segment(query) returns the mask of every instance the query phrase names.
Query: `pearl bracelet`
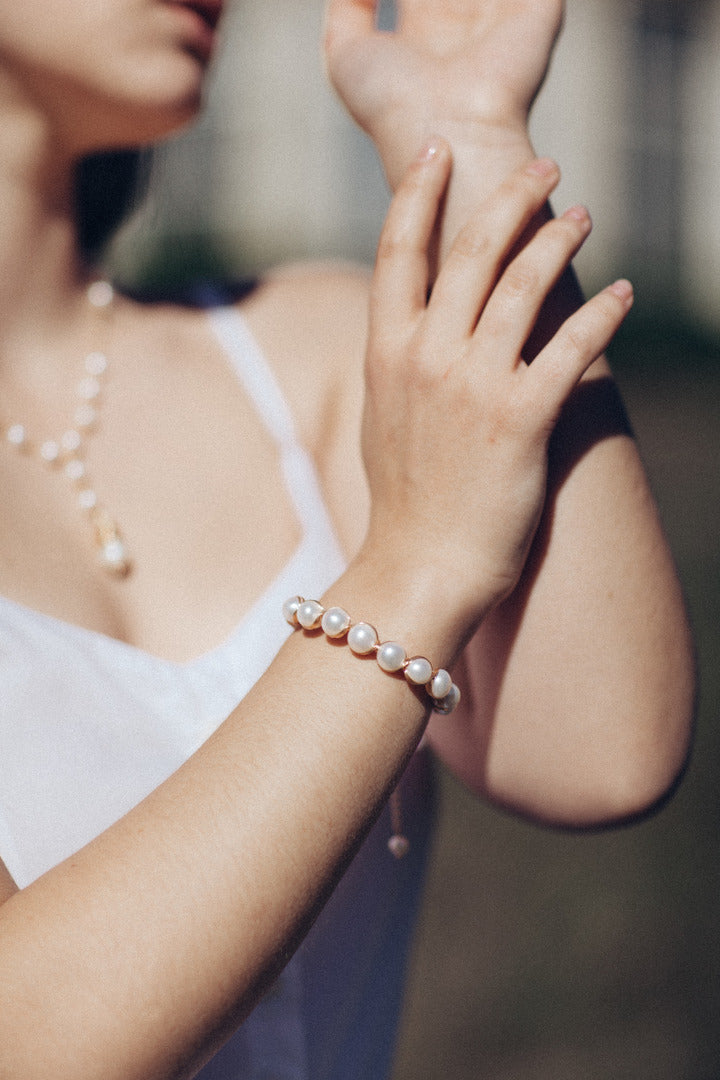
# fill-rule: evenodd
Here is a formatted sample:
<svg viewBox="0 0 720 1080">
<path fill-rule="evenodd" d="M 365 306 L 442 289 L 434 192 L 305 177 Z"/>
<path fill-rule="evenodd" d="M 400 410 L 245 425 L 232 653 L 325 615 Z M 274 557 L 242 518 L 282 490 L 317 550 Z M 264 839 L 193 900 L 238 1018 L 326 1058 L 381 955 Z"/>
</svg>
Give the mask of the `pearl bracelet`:
<svg viewBox="0 0 720 1080">
<path fill-rule="evenodd" d="M 283 614 L 287 622 L 294 628 L 309 630 L 322 629 L 327 638 L 337 640 L 347 636 L 347 643 L 353 653 L 360 656 L 374 655 L 380 668 L 389 674 L 402 672 L 410 686 L 424 687 L 432 702 L 433 711 L 442 714 L 449 714 L 458 706 L 461 697 L 460 690 L 446 670 L 434 668 L 429 660 L 421 656 L 408 657 L 403 647 L 394 641 L 381 642 L 374 627 L 364 622 L 353 623 L 349 614 L 340 607 L 324 608 L 319 602 L 294 595 L 283 604 Z"/>
</svg>

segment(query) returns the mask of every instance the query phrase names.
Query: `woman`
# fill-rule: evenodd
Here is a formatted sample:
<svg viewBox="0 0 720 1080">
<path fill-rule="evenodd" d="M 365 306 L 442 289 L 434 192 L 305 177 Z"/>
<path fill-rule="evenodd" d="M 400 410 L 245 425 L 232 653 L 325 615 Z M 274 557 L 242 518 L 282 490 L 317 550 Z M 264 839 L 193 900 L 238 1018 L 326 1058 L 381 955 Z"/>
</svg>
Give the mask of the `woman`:
<svg viewBox="0 0 720 1080">
<path fill-rule="evenodd" d="M 544 821 L 581 826 L 628 818 L 659 800 L 677 775 L 686 753 L 693 681 L 689 639 L 676 579 L 637 457 L 600 354 L 631 306 L 631 287 L 620 281 L 581 307 L 567 277 L 544 303 L 591 227 L 580 206 L 552 222 L 544 209 L 559 173 L 531 152 L 524 125 L 560 23 L 559 3 L 402 3 L 396 32 L 376 34 L 373 2 L 334 0 L 328 11 L 327 54 L 332 77 L 354 114 L 373 136 L 396 189 L 373 275 L 301 267 L 272 275 L 236 306 L 189 309 L 113 298 L 78 256 L 73 181 L 77 161 L 93 151 L 151 144 L 195 116 L 215 39 L 219 2 L 29 0 L 0 11 L 2 243 L 0 376 L 6 440 L 0 457 L 5 505 L 0 536 L 3 707 L 0 725 L 0 1073 L 7 1078 L 290 1077 L 379 1078 L 387 1073 L 409 927 L 420 881 L 429 810 L 426 753 L 415 753 L 421 738 L 477 793 Z M 428 717 L 433 701 L 425 689 L 354 654 L 345 637 L 284 626 L 279 608 L 294 593 L 338 606 L 454 675 L 464 694 L 453 714 Z M 401 855 L 399 809 L 411 849 L 396 863 L 386 852 L 388 834 Z M 435 222 L 440 223 L 440 268 L 429 295 Z M 404 772 L 391 821 L 381 808 Z M 442 707 L 449 687 L 430 686 Z M 285 611 L 297 627 L 297 602 Z"/>
</svg>

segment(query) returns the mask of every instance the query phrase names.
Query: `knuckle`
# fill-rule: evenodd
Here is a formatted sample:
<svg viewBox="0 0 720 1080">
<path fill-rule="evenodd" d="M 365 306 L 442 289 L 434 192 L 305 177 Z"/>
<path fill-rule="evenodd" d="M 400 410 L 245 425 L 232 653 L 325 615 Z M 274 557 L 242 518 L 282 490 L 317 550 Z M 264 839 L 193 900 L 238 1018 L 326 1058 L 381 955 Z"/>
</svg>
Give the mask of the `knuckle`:
<svg viewBox="0 0 720 1080">
<path fill-rule="evenodd" d="M 515 261 L 510 265 L 503 276 L 501 287 L 503 292 L 510 299 L 521 298 L 527 295 L 536 293 L 540 284 L 540 275 L 539 268 L 528 261 Z"/>
<path fill-rule="evenodd" d="M 417 334 L 400 334 L 392 331 L 380 331 L 373 333 L 373 340 L 366 356 L 366 378 L 371 382 L 383 388 L 383 392 L 387 393 L 389 387 L 406 383 L 411 385 L 423 383 L 430 378 L 434 362 L 434 352 Z"/>
<path fill-rule="evenodd" d="M 539 239 L 546 244 L 558 259 L 566 258 L 579 247 L 586 232 L 579 222 L 564 218 L 558 218 L 544 225 L 539 234 Z"/>
<path fill-rule="evenodd" d="M 379 264 L 401 260 L 415 251 L 416 247 L 407 228 L 402 227 L 401 223 L 391 222 L 382 230 L 378 243 L 376 261 Z"/>
<path fill-rule="evenodd" d="M 525 205 L 536 202 L 540 192 L 545 190 L 546 180 L 540 175 L 526 170 L 522 171 L 511 176 L 501 190 L 506 200 L 511 202 L 515 205 Z"/>
<path fill-rule="evenodd" d="M 546 172 L 538 172 L 528 169 L 519 170 L 509 177 L 498 190 L 497 197 L 499 203 L 509 207 L 515 213 L 526 213 L 535 207 L 539 207 L 546 199 L 550 188 L 556 183 L 559 176 L 558 168 L 554 166 Z"/>
<path fill-rule="evenodd" d="M 427 195 L 429 178 L 426 171 L 415 163 L 406 171 L 399 184 L 391 202 L 391 208 L 400 208 L 403 213 L 416 203 L 418 199 L 423 199 Z"/>
<path fill-rule="evenodd" d="M 597 296 L 590 302 L 571 320 L 563 328 L 561 340 L 564 350 L 578 357 L 585 359 L 596 356 L 604 347 L 617 325 L 622 312 L 622 305 L 613 295 L 606 292 Z"/>
<path fill-rule="evenodd" d="M 539 260 L 542 256 L 544 268 L 559 269 L 566 265 L 575 251 L 579 248 L 586 233 L 580 222 L 567 219 L 559 218 L 545 224 L 531 243 L 531 248 Z"/>
<path fill-rule="evenodd" d="M 484 258 L 491 250 L 495 246 L 487 229 L 482 227 L 479 222 L 471 222 L 462 229 L 454 242 L 453 249 L 455 254 L 473 261 Z"/>
<path fill-rule="evenodd" d="M 393 198 L 379 237 L 377 252 L 377 258 L 383 260 L 415 250 L 418 245 L 414 238 L 417 229 L 418 199 L 422 194 L 419 180 L 415 177 L 405 180 Z"/>
<path fill-rule="evenodd" d="M 488 434 L 488 440 L 492 443 L 514 441 L 522 430 L 524 425 L 524 414 L 518 403 L 511 398 L 493 403 L 488 409 L 486 429 Z"/>
<path fill-rule="evenodd" d="M 589 327 L 584 324 L 575 323 L 565 327 L 563 336 L 565 349 L 573 355 L 584 356 L 588 354 L 592 349 L 593 336 Z"/>
</svg>

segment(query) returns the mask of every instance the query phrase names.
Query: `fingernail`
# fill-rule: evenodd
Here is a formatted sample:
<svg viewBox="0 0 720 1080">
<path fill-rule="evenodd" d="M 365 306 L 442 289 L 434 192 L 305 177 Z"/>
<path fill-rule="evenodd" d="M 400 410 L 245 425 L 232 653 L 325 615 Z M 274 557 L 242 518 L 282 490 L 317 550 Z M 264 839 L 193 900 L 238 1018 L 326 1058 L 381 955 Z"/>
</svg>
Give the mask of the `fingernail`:
<svg viewBox="0 0 720 1080">
<path fill-rule="evenodd" d="M 634 292 L 632 284 L 627 279 L 621 279 L 608 286 L 608 291 L 611 292 L 627 305 L 634 297 Z"/>
<path fill-rule="evenodd" d="M 418 162 L 423 163 L 427 163 L 436 158 L 440 150 L 440 146 L 439 141 L 435 138 L 431 138 L 426 143 L 421 150 L 418 156 Z"/>
<path fill-rule="evenodd" d="M 549 158 L 541 158 L 533 161 L 527 167 L 527 172 L 533 174 L 543 177 L 549 177 L 559 172 L 556 162 Z"/>
<path fill-rule="evenodd" d="M 569 219 L 581 223 L 590 223 L 590 216 L 586 207 L 578 204 L 567 209 L 563 214 L 563 218 Z"/>
</svg>

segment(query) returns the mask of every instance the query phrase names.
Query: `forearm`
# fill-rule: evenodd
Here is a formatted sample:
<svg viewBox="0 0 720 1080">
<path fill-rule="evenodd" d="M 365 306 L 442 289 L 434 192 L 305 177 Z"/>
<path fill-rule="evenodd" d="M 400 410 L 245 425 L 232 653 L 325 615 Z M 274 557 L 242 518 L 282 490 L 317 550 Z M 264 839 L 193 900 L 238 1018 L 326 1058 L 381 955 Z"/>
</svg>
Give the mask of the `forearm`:
<svg viewBox="0 0 720 1080">
<path fill-rule="evenodd" d="M 642 812 L 668 790 L 686 760 L 695 700 L 695 667 L 692 641 L 678 579 L 620 397 L 604 357 L 595 362 L 564 410 L 551 444 L 546 506 L 530 561 L 513 596 L 485 621 L 467 655 L 474 718 L 469 732 L 460 719 L 440 728 L 436 748 L 477 792 L 535 817 L 567 824 L 593 824 Z M 489 184 L 533 153 L 523 129 L 476 127 L 474 141 L 466 130 L 447 128 L 445 134 L 453 147 L 453 172 L 445 204 L 440 263 L 458 224 Z M 567 271 L 549 296 L 523 353 L 530 361 L 584 300 L 573 271 Z M 529 236 L 552 215 L 548 204 L 527 231 Z M 474 739 L 476 753 L 468 755 L 466 738 Z"/>
<path fill-rule="evenodd" d="M 42 1077 L 118 1080 L 189 1076 L 245 1014 L 304 933 L 413 750 L 424 728 L 426 705 L 404 682 L 351 655 L 350 650 L 296 633 L 247 699 L 200 751 L 138 808 L 67 862 L 9 900 L 0 911 L 0 1073 L 9 1080 Z M 452 654 L 456 631 L 396 579 L 387 582 L 375 566 L 350 569 L 333 591 L 333 597 L 401 639 L 440 658 Z"/>
<path fill-rule="evenodd" d="M 473 767 L 467 754 L 448 754 L 471 785 L 498 802 L 538 818 L 566 824 L 594 824 L 642 813 L 668 791 L 685 763 L 692 726 L 696 688 L 693 644 L 677 574 L 617 386 L 605 358 L 597 360 L 566 405 L 550 446 L 547 500 L 533 552 L 515 594 L 485 621 L 469 654 L 468 669 L 473 692 L 478 752 Z M 573 272 L 567 271 L 548 298 L 524 353 L 530 361 L 584 299 Z M 456 189 L 458 203 L 467 197 L 467 180 Z M 547 206 L 531 227 L 538 228 L 551 212 Z"/>
</svg>

